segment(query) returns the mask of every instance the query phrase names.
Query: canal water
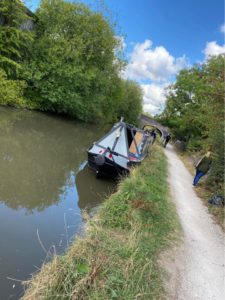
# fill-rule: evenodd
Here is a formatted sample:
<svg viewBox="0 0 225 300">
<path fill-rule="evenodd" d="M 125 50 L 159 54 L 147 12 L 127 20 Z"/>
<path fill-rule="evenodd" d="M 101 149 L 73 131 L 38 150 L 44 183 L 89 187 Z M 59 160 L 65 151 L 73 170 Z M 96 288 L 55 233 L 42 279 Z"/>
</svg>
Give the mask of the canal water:
<svg viewBox="0 0 225 300">
<path fill-rule="evenodd" d="M 84 223 L 81 212 L 85 210 L 92 215 L 100 203 L 113 191 L 114 183 L 109 181 L 97 180 L 94 174 L 86 167 L 86 150 L 94 140 L 96 140 L 103 134 L 103 130 L 91 125 L 76 122 L 62 118 L 37 112 L 25 111 L 7 108 L 0 108 L 0 299 L 4 300 L 11 299 L 19 299 L 23 292 L 21 282 L 30 278 L 32 273 L 38 270 L 44 262 L 50 259 L 52 253 L 62 254 L 77 234 L 81 234 Z"/>
</svg>

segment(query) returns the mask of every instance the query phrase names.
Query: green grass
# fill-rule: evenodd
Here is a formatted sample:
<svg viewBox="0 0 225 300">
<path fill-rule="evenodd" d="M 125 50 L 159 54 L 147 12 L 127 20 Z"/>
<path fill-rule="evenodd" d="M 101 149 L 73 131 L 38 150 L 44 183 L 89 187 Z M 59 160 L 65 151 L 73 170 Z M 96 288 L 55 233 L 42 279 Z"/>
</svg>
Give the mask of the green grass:
<svg viewBox="0 0 225 300">
<path fill-rule="evenodd" d="M 65 256 L 56 256 L 51 263 L 44 265 L 42 269 L 28 284 L 28 288 L 23 299 L 78 299 L 91 299 L 95 300 L 118 299 L 149 299 L 166 299 L 165 293 L 162 282 L 162 272 L 158 263 L 159 254 L 175 240 L 179 226 L 174 207 L 170 200 L 167 178 L 167 164 L 166 159 L 160 147 L 154 145 L 151 156 L 144 161 L 141 166 L 133 170 L 131 175 L 119 183 L 118 191 L 105 201 L 95 218 L 89 221 L 84 239 L 78 237 Z"/>
</svg>

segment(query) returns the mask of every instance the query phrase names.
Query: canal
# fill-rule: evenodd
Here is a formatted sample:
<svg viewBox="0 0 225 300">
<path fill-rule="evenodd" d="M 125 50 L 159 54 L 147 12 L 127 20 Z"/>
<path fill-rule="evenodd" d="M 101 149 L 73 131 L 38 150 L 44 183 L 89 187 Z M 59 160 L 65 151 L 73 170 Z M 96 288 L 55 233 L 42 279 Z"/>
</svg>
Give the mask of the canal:
<svg viewBox="0 0 225 300">
<path fill-rule="evenodd" d="M 100 203 L 114 190 L 114 183 L 110 181 L 97 180 L 92 172 L 86 167 L 86 150 L 92 142 L 102 135 L 104 130 L 92 125 L 77 122 L 42 113 L 0 107 L 0 299 L 19 299 L 23 292 L 21 281 L 29 279 L 34 272 L 39 270 L 43 262 L 49 261 L 53 254 L 62 254 L 76 236 L 81 234 L 85 223 L 82 214 L 83 209 L 93 215 Z"/>
</svg>

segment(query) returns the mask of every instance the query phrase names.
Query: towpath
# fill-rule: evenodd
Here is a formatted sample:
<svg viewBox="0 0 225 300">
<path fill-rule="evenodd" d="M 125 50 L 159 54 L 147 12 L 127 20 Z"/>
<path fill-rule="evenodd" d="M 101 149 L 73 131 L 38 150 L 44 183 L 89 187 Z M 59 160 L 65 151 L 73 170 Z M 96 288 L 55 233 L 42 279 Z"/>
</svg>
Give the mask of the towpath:
<svg viewBox="0 0 225 300">
<path fill-rule="evenodd" d="M 183 244 L 176 249 L 174 249 L 166 259 L 165 265 L 170 275 L 170 279 L 167 283 L 170 294 L 170 299 L 187 300 L 225 300 L 225 295 L 224 266 L 225 262 L 224 249 L 224 234 L 220 227 L 214 223 L 206 208 L 196 194 L 192 184 L 192 177 L 182 162 L 174 151 L 170 144 L 165 151 L 169 165 L 169 180 L 171 188 L 172 196 L 174 200 L 183 231 Z"/>
</svg>

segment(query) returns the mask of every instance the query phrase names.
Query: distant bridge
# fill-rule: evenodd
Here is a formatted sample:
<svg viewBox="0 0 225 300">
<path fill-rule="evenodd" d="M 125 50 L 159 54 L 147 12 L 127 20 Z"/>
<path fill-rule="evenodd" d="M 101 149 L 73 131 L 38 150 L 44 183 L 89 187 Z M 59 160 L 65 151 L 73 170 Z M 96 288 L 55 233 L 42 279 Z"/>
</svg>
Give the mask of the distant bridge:
<svg viewBox="0 0 225 300">
<path fill-rule="evenodd" d="M 142 127 L 146 125 L 148 125 L 156 128 L 160 133 L 162 137 L 163 140 L 169 133 L 169 132 L 168 128 L 167 128 L 163 126 L 155 120 L 147 116 L 142 114 L 140 117 L 140 122 L 141 120 Z"/>
</svg>

